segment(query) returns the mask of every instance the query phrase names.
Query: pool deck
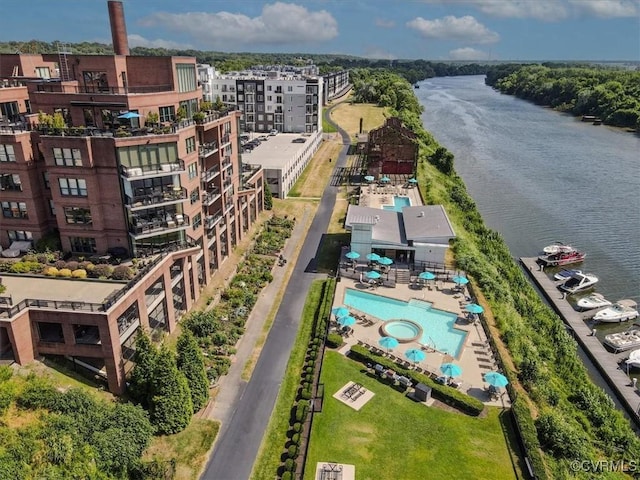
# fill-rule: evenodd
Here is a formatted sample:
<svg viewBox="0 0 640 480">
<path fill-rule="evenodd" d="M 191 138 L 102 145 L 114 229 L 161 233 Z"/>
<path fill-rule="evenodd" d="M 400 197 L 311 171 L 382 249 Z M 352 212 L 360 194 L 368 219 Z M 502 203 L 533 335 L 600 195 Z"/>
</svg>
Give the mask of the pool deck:
<svg viewBox="0 0 640 480">
<path fill-rule="evenodd" d="M 382 208 L 383 205 L 393 205 L 393 196 L 408 197 L 412 206 L 422 205 L 422 200 L 420 196 L 418 188 L 409 186 L 407 189 L 403 184 L 393 185 L 392 184 L 383 186 L 374 184 L 362 184 L 359 199 L 359 205 L 374 208 Z"/>
<path fill-rule="evenodd" d="M 343 277 L 337 284 L 334 307 L 344 306 L 345 290 L 349 288 L 364 291 L 404 301 L 415 299 L 430 302 L 434 308 L 454 313 L 461 319 L 455 326 L 468 333 L 461 350 L 460 357 L 456 359 L 445 353 L 430 350 L 426 352 L 426 359 L 417 365 L 437 375 L 441 375 L 439 368 L 442 363 L 453 362 L 462 367 L 462 374 L 457 380 L 463 381 L 460 390 L 482 401 L 487 405 L 506 408 L 511 406 L 507 393 L 496 399 L 491 399 L 485 389 L 489 386 L 483 380 L 483 374 L 498 369 L 482 326 L 478 323 L 469 323 L 464 318 L 466 313 L 463 308 L 464 295 L 454 293 L 452 289 L 456 285 L 452 282 L 442 282 L 442 288 L 438 289 L 434 286 L 417 290 L 411 288 L 406 284 L 397 284 L 392 288 L 382 286 L 370 291 L 368 284 L 363 284 L 356 280 Z M 372 325 L 357 322 L 353 327 L 353 334 L 344 338 L 345 344 L 340 351 L 346 354 L 352 345 L 357 344 L 358 340 L 373 346 L 379 347 L 378 342 L 381 336 L 380 329 L 381 320 Z M 405 351 L 411 348 L 421 349 L 422 345 L 417 342 L 406 342 L 389 352 L 403 359 Z M 371 315 L 365 314 L 369 320 L 377 320 Z M 351 308 L 347 306 L 353 313 L 362 313 Z"/>
</svg>

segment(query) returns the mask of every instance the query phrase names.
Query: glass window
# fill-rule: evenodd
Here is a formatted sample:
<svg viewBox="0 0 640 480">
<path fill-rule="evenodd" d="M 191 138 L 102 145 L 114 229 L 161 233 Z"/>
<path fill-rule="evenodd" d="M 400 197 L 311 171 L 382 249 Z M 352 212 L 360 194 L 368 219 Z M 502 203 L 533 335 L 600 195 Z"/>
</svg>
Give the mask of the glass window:
<svg viewBox="0 0 640 480">
<path fill-rule="evenodd" d="M 173 106 L 162 106 L 160 107 L 159 108 L 159 121 L 162 122 L 171 122 L 174 120 L 175 116 L 175 107 Z"/>
<path fill-rule="evenodd" d="M 95 238 L 81 237 L 69 237 L 71 245 L 71 251 L 81 253 L 97 253 L 96 243 Z"/>
<path fill-rule="evenodd" d="M 64 207 L 64 213 L 67 224 L 83 224 L 88 225 L 92 224 L 92 219 L 91 212 L 89 208 L 81 207 Z"/>
<path fill-rule="evenodd" d="M 11 242 L 14 241 L 22 241 L 31 240 L 33 239 L 31 231 L 12 231 L 10 230 L 6 233 L 8 233 L 8 237 Z"/>
<path fill-rule="evenodd" d="M 44 184 L 46 189 L 50 189 L 50 187 L 49 172 L 47 171 L 45 172 L 43 172 L 43 176 Z"/>
<path fill-rule="evenodd" d="M 128 307 L 125 311 L 117 320 L 119 334 L 121 335 L 133 324 L 137 321 L 139 321 L 139 317 L 138 304 L 136 300 L 130 307 Z"/>
<path fill-rule="evenodd" d="M 3 217 L 8 218 L 22 218 L 27 219 L 28 217 L 27 210 L 25 202 L 12 202 L 4 201 L 1 203 L 2 207 Z"/>
<path fill-rule="evenodd" d="M 56 216 L 56 211 L 54 202 L 50 198 L 49 203 L 50 212 L 52 216 Z"/>
<path fill-rule="evenodd" d="M 186 92 L 193 91 L 197 89 L 197 82 L 196 69 L 194 64 L 177 64 L 176 67 L 178 90 L 180 92 Z"/>
<path fill-rule="evenodd" d="M 196 143 L 195 136 L 191 136 L 193 137 L 188 137 L 186 140 L 186 149 L 187 153 L 190 153 L 196 150 Z"/>
<path fill-rule="evenodd" d="M 16 160 L 14 149 L 14 146 L 10 144 L 0 144 L 0 161 L 5 162 L 15 162 Z"/>
<path fill-rule="evenodd" d="M 201 213 L 195 214 L 192 220 L 193 230 L 197 230 L 200 226 L 202 222 L 202 218 Z"/>
<path fill-rule="evenodd" d="M 58 179 L 61 195 L 66 196 L 82 196 L 87 197 L 86 179 L 66 178 L 60 178 Z"/>
<path fill-rule="evenodd" d="M 0 191 L 9 190 L 18 191 L 22 191 L 22 186 L 19 174 L 0 174 Z"/>
<path fill-rule="evenodd" d="M 53 153 L 56 165 L 61 166 L 82 166 L 82 160 L 80 150 L 75 148 L 57 148 L 53 147 Z"/>
<path fill-rule="evenodd" d="M 193 179 L 193 178 L 197 177 L 197 164 L 198 163 L 194 162 L 188 165 L 188 175 L 189 179 Z"/>
<path fill-rule="evenodd" d="M 199 187 L 196 187 L 195 189 L 191 191 L 190 196 L 190 203 L 193 204 L 197 203 L 199 199 Z"/>
</svg>

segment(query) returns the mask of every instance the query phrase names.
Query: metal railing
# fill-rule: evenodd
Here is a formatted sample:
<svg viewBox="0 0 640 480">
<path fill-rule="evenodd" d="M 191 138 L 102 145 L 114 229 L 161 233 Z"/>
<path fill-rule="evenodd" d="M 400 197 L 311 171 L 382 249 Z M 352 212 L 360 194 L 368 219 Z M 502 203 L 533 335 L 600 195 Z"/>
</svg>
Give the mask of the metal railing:
<svg viewBox="0 0 640 480">
<path fill-rule="evenodd" d="M 140 167 L 129 167 L 122 165 L 120 166 L 121 174 L 128 178 L 147 176 L 152 176 L 185 172 L 185 165 L 183 160 L 179 159 L 174 163 L 159 164 Z"/>
<path fill-rule="evenodd" d="M 219 198 L 221 197 L 221 193 L 219 189 L 215 188 L 202 195 L 202 201 L 203 205 L 208 206 L 212 204 L 214 202 Z"/>
<path fill-rule="evenodd" d="M 223 218 L 222 211 L 220 210 L 215 213 L 215 214 L 205 217 L 205 228 L 208 230 L 212 229 Z"/>
<path fill-rule="evenodd" d="M 49 81 L 37 85 L 36 91 L 40 93 L 57 93 L 80 94 L 120 95 L 139 94 L 144 94 L 160 92 L 169 92 L 174 90 L 171 84 L 160 85 L 138 86 L 116 87 L 103 86 L 71 85 L 53 81 Z"/>
<path fill-rule="evenodd" d="M 215 165 L 209 169 L 203 172 L 202 171 L 201 177 L 202 181 L 206 183 L 212 180 L 218 175 L 219 175 L 221 170 L 220 169 L 219 165 Z"/>
<path fill-rule="evenodd" d="M 174 188 L 164 190 L 161 192 L 156 192 L 143 195 L 138 195 L 131 197 L 127 196 L 126 201 L 127 207 L 136 208 L 147 207 L 168 202 L 181 201 L 187 199 L 187 190 L 182 187 L 172 187 Z"/>
<path fill-rule="evenodd" d="M 210 142 L 201 144 L 199 147 L 199 154 L 201 157 L 205 157 L 209 155 L 218 151 L 219 150 L 219 146 L 217 141 L 212 141 Z"/>
</svg>

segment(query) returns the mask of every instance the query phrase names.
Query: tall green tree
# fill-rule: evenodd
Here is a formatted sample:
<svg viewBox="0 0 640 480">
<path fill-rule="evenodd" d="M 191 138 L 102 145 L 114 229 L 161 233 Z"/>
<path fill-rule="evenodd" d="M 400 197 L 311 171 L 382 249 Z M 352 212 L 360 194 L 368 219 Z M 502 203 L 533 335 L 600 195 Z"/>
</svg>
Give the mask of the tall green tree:
<svg viewBox="0 0 640 480">
<path fill-rule="evenodd" d="M 145 408 L 149 408 L 149 402 L 152 379 L 158 353 L 157 349 L 153 344 L 149 336 L 143 329 L 139 329 L 135 342 L 135 353 L 133 359 L 135 365 L 130 377 L 128 390 L 131 397 L 137 401 Z"/>
<path fill-rule="evenodd" d="M 163 346 L 160 351 L 156 360 L 151 382 L 150 415 L 152 424 L 156 427 L 157 432 L 161 434 L 173 434 L 181 431 L 188 425 L 193 414 L 193 406 L 188 383 L 184 374 L 178 370 L 175 355 L 168 347 Z"/>
<path fill-rule="evenodd" d="M 190 331 L 186 330 L 181 333 L 178 339 L 176 348 L 177 352 L 177 364 L 178 368 L 185 376 L 188 382 L 194 411 L 200 410 L 207 402 L 209 398 L 209 383 L 206 372 L 204 357 L 196 339 Z"/>
</svg>

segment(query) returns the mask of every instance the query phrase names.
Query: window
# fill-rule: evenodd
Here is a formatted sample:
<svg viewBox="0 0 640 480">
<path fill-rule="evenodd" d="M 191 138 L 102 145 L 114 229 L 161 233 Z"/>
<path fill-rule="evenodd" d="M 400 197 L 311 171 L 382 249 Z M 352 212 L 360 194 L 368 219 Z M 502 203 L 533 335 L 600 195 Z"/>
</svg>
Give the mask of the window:
<svg viewBox="0 0 640 480">
<path fill-rule="evenodd" d="M 60 178 L 58 179 L 61 195 L 66 196 L 82 196 L 87 197 L 86 179 L 66 178 Z"/>
<path fill-rule="evenodd" d="M 159 107 L 159 121 L 162 122 L 172 122 L 175 117 L 175 107 L 173 106 L 163 106 Z"/>
<path fill-rule="evenodd" d="M 24 241 L 31 240 L 33 239 L 31 231 L 12 231 L 10 230 L 6 233 L 8 233 L 8 237 L 10 241 L 10 242 L 17 241 Z"/>
<path fill-rule="evenodd" d="M 198 163 L 194 162 L 188 165 L 188 175 L 189 179 L 193 179 L 193 178 L 197 177 L 198 173 L 197 172 L 197 164 Z"/>
<path fill-rule="evenodd" d="M 293 91 L 293 87 L 291 86 L 287 86 L 287 90 L 288 92 L 292 92 Z"/>
<path fill-rule="evenodd" d="M 264 100 L 264 99 L 263 95 L 257 95 L 257 101 L 259 102 L 263 102 Z"/>
<path fill-rule="evenodd" d="M 18 191 L 22 191 L 22 186 L 19 174 L 0 174 L 0 191 L 9 190 Z"/>
<path fill-rule="evenodd" d="M 202 221 L 202 218 L 201 213 L 197 213 L 199 214 L 194 215 L 192 222 L 193 228 L 193 230 L 197 230 L 201 225 Z"/>
<path fill-rule="evenodd" d="M 96 244 L 95 238 L 75 237 L 69 237 L 72 252 L 85 253 L 97 253 Z"/>
<path fill-rule="evenodd" d="M 257 91 L 262 92 L 263 90 L 263 86 L 262 84 L 258 84 L 257 87 Z"/>
<path fill-rule="evenodd" d="M 270 91 L 268 92 L 272 91 L 272 86 L 270 85 L 267 86 L 267 91 Z"/>
<path fill-rule="evenodd" d="M 2 201 L 2 207 L 3 217 L 8 218 L 28 218 L 27 210 L 25 202 L 12 202 Z"/>
<path fill-rule="evenodd" d="M 50 77 L 50 72 L 49 67 L 35 67 L 36 75 L 38 77 L 44 79 L 49 79 Z"/>
<path fill-rule="evenodd" d="M 238 83 L 237 85 L 237 89 L 239 92 L 244 90 L 244 85 L 242 83 Z"/>
<path fill-rule="evenodd" d="M 267 101 L 270 101 L 268 102 L 272 101 L 272 96 L 268 95 L 270 96 L 267 96 Z"/>
<path fill-rule="evenodd" d="M 186 149 L 187 153 L 190 153 L 196 150 L 196 143 L 195 136 L 191 136 L 193 137 L 188 137 L 186 140 Z"/>
<path fill-rule="evenodd" d="M 64 207 L 64 213 L 67 224 L 81 224 L 88 225 L 92 224 L 92 219 L 91 212 L 89 208 L 81 207 Z"/>
<path fill-rule="evenodd" d="M 52 216 L 56 216 L 56 211 L 54 202 L 50 198 L 49 203 L 50 212 Z"/>
<path fill-rule="evenodd" d="M 190 203 L 193 204 L 197 203 L 199 199 L 199 189 L 197 186 L 195 189 L 191 191 L 190 196 Z"/>
<path fill-rule="evenodd" d="M 61 166 L 82 166 L 82 160 L 80 150 L 75 148 L 57 148 L 53 147 L 53 153 L 56 165 Z"/>
<path fill-rule="evenodd" d="M 0 162 L 15 162 L 16 160 L 14 149 L 14 146 L 10 144 L 0 144 Z"/>
<path fill-rule="evenodd" d="M 196 78 L 196 70 L 194 64 L 177 64 L 176 69 L 178 88 L 178 92 L 188 92 L 196 90 L 197 86 Z"/>
</svg>

